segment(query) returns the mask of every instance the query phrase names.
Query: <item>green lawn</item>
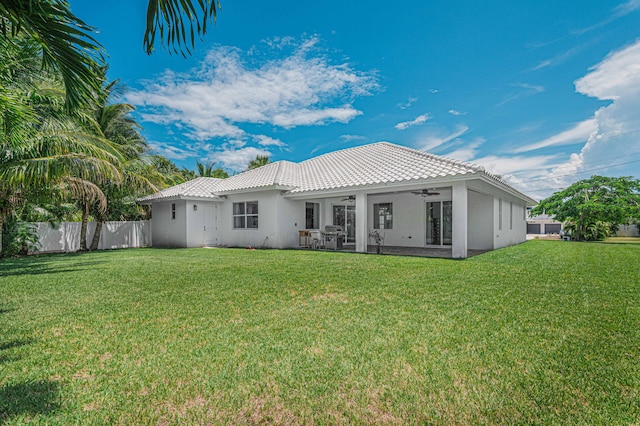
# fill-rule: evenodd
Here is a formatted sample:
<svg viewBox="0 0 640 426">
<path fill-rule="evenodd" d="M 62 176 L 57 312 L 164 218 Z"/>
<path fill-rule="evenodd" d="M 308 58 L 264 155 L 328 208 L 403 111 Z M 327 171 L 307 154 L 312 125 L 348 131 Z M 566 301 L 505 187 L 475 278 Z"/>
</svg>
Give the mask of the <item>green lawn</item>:
<svg viewBox="0 0 640 426">
<path fill-rule="evenodd" d="M 418 424 L 632 424 L 640 421 L 640 244 L 592 244 L 536 240 L 462 261 L 306 251 L 252 251 L 235 249 L 129 250 L 73 255 L 42 256 L 0 260 L 0 423 L 81 424 L 258 424 Z"/>
</svg>

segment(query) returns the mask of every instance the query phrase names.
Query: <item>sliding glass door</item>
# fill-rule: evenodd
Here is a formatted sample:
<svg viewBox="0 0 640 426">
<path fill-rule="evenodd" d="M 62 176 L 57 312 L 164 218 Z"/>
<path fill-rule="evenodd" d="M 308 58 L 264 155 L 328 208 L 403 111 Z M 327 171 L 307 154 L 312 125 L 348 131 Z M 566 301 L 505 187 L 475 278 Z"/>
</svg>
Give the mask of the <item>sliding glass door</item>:
<svg viewBox="0 0 640 426">
<path fill-rule="evenodd" d="M 345 244 L 355 244 L 355 223 L 356 219 L 355 210 L 355 206 L 351 205 L 333 205 L 333 225 L 340 226 L 342 227 L 345 234 Z"/>
<path fill-rule="evenodd" d="M 452 245 L 452 201 L 437 201 L 435 202 L 427 202 L 426 229 L 426 236 L 425 245 Z"/>
</svg>

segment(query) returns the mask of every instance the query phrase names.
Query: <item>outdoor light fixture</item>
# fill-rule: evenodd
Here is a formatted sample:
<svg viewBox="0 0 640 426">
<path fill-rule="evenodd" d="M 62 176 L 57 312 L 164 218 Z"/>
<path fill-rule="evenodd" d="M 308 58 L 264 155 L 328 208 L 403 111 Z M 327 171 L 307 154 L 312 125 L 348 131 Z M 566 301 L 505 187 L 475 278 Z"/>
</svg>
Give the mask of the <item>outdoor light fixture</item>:
<svg viewBox="0 0 640 426">
<path fill-rule="evenodd" d="M 196 211 L 197 211 L 198 207 L 195 203 L 193 206 L 193 210 Z"/>
</svg>

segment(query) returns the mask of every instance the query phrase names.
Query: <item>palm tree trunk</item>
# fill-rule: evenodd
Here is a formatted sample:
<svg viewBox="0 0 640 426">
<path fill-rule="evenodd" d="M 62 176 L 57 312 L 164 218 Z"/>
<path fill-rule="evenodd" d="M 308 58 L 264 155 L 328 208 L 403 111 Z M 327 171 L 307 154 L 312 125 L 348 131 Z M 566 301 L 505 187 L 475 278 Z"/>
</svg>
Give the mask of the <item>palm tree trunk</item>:
<svg viewBox="0 0 640 426">
<path fill-rule="evenodd" d="M 87 228 L 89 212 L 89 208 L 88 203 L 83 200 L 83 209 L 81 226 L 80 233 L 80 246 L 79 251 L 86 251 L 87 249 L 86 241 L 87 237 Z"/>
<path fill-rule="evenodd" d="M 94 251 L 98 249 L 98 247 L 101 235 L 101 231 L 104 223 L 104 218 L 100 217 L 97 221 L 96 223 L 96 227 L 89 250 L 90 251 Z"/>
</svg>

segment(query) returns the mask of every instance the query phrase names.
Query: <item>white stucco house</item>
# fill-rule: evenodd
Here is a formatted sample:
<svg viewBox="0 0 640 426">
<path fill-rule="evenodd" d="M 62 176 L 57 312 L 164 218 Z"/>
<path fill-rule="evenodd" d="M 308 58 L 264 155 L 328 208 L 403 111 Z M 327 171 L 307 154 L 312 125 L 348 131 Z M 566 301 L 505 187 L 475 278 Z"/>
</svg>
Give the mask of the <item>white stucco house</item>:
<svg viewBox="0 0 640 426">
<path fill-rule="evenodd" d="M 189 247 L 218 246 L 288 248 L 299 247 L 299 231 L 323 229 L 328 225 L 340 225 L 345 233 L 344 247 L 359 252 L 366 252 L 371 241 L 369 235 L 374 230 L 384 233 L 384 246 L 441 248 L 450 249 L 452 258 L 466 258 L 469 250 L 490 250 L 524 242 L 526 238 L 526 207 L 537 203 L 480 166 L 438 156 L 385 142 L 380 142 L 329 153 L 297 163 L 280 161 L 224 179 L 198 178 L 140 199 L 139 203 L 152 205 L 152 240 L 155 247 Z"/>
</svg>

